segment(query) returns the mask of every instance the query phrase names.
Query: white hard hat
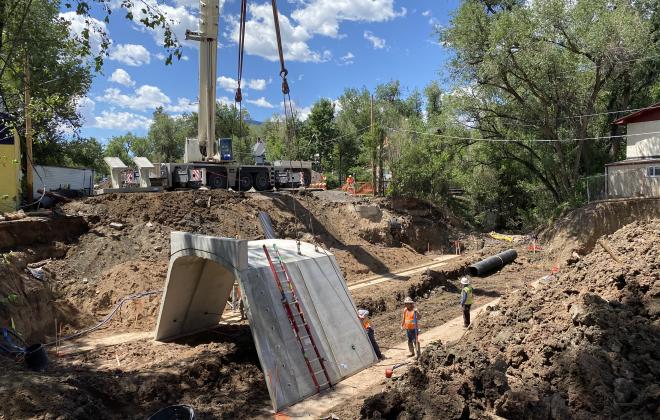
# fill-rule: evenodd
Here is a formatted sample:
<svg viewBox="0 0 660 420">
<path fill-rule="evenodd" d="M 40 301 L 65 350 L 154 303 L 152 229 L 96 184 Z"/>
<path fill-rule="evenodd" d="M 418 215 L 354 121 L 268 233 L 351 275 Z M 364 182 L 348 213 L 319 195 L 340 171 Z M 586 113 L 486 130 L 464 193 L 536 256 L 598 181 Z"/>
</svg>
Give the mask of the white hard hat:
<svg viewBox="0 0 660 420">
<path fill-rule="evenodd" d="M 469 285 L 470 283 L 470 279 L 467 277 L 462 277 L 460 283 L 461 281 L 461 284 L 465 285 Z"/>
<path fill-rule="evenodd" d="M 357 311 L 358 317 L 358 318 L 362 319 L 369 315 L 369 311 L 365 309 L 360 309 Z"/>
<path fill-rule="evenodd" d="M 412 298 L 410 297 L 406 297 L 404 300 L 404 304 L 414 304 L 414 302 Z"/>
</svg>

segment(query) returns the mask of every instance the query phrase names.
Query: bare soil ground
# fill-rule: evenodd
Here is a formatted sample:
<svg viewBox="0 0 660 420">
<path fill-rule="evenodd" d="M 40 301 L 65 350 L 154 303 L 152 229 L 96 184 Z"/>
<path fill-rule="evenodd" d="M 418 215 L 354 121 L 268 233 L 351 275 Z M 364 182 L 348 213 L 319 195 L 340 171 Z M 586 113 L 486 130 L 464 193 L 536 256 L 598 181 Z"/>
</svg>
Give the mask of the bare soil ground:
<svg viewBox="0 0 660 420">
<path fill-rule="evenodd" d="M 334 253 L 348 283 L 432 261 L 434 251 L 450 250 L 453 239 L 463 239 L 464 256 L 439 269 L 356 290 L 353 295 L 357 305 L 370 309 L 378 340 L 385 347 L 400 341 L 400 303 L 407 294 L 415 298 L 424 317 L 421 329 L 434 327 L 460 314 L 457 279 L 468 264 L 512 245 L 455 230 L 455 221 L 438 210 L 413 200 L 368 200 L 331 192 L 308 195 L 267 194 L 233 194 L 223 191 L 187 191 L 155 194 L 118 194 L 91 198 L 67 204 L 63 210 L 76 218 L 68 218 L 65 230 L 54 220 L 41 221 L 34 227 L 49 235 L 30 233 L 24 237 L 18 227 L 0 221 L 0 253 L 0 323 L 15 326 L 29 343 L 53 341 L 55 329 L 65 335 L 96 324 L 125 296 L 148 290 L 160 290 L 164 284 L 169 256 L 169 233 L 173 230 L 247 239 L 263 239 L 257 215 L 261 210 L 269 213 L 278 236 L 317 242 Z M 50 346 L 51 365 L 46 373 L 33 373 L 11 360 L 0 358 L 0 393 L 7 398 L 0 408 L 0 418 L 65 418 L 69 419 L 144 418 L 168 404 L 186 403 L 195 407 L 198 418 L 249 418 L 268 413 L 270 406 L 266 386 L 247 323 L 237 323 L 173 343 L 162 344 L 146 339 L 132 340 L 86 352 L 58 357 Z M 506 305 L 528 305 L 528 285 L 530 281 L 548 273 L 557 258 L 527 252 L 525 243 L 515 244 L 520 258 L 498 273 L 475 281 L 477 303 L 505 295 Z M 104 328 L 89 335 L 90 339 L 105 339 L 130 332 L 143 333 L 153 330 L 160 297 L 153 296 L 129 302 Z M 395 401 L 385 407 L 366 404 L 361 414 L 362 401 L 342 412 L 342 418 L 376 416 L 379 411 L 389 418 L 408 412 L 414 419 L 418 412 L 399 410 L 396 395 L 387 393 L 379 401 Z M 488 403 L 467 384 L 471 399 L 486 407 Z M 29 267 L 38 267 L 43 278 L 38 279 L 29 273 Z M 357 206 L 369 206 L 367 218 L 356 211 Z M 430 348 L 422 362 L 430 366 L 433 353 Z M 501 314 L 518 314 L 502 305 Z M 561 293 L 545 299 L 560 301 Z M 561 237 L 551 244 L 560 249 Z M 496 353 L 484 353 L 480 361 Z M 474 347 L 469 354 L 480 354 Z M 658 359 L 651 350 L 648 357 Z M 490 337 L 490 330 L 481 333 Z"/>
<path fill-rule="evenodd" d="M 4 297 L 15 293 L 16 299 L 0 303 L 0 318 L 5 326 L 14 325 L 28 343 L 54 341 L 56 331 L 65 336 L 95 324 L 113 309 L 121 298 L 137 292 L 161 289 L 164 284 L 169 256 L 169 232 L 176 230 L 249 239 L 263 238 L 257 216 L 259 210 L 269 213 L 278 236 L 318 242 L 334 253 L 349 283 L 376 273 L 385 273 L 432 260 L 408 244 L 424 249 L 445 245 L 452 230 L 442 218 L 425 210 L 427 216 L 411 215 L 414 205 L 399 212 L 388 209 L 387 201 L 375 202 L 377 212 L 365 218 L 355 211 L 354 204 L 373 205 L 367 199 L 338 201 L 331 195 L 230 194 L 224 191 L 185 191 L 159 194 L 118 194 L 91 198 L 67 204 L 63 209 L 69 216 L 66 229 L 57 224 L 62 220 L 40 220 L 35 228 L 53 233 L 22 236 L 16 224 L 0 223 L 0 236 L 9 238 L 0 245 L 0 292 Z M 143 418 L 168 404 L 187 403 L 194 406 L 200 418 L 248 418 L 268 411 L 270 403 L 248 324 L 222 325 L 214 331 L 175 343 L 159 344 L 147 339 L 135 340 L 87 352 L 57 357 L 54 346 L 49 348 L 51 362 L 47 373 L 34 373 L 7 359 L 0 360 L 6 373 L 0 380 L 0 393 L 12 397 L 0 410 L 0 418 Z M 161 297 L 151 296 L 127 303 L 104 328 L 89 335 L 90 340 L 103 339 L 131 332 L 152 331 Z M 394 233 L 390 228 L 390 221 L 393 217 L 404 227 Z M 29 273 L 28 265 L 38 267 L 42 277 L 38 279 Z M 424 220 L 425 230 L 418 229 L 414 220 Z M 23 230 L 31 228 L 21 220 Z"/>
<path fill-rule="evenodd" d="M 359 412 L 350 412 L 343 415 L 367 418 L 484 418 L 493 414 L 504 418 L 561 419 L 625 418 L 646 419 L 657 418 L 660 413 L 660 389 L 657 380 L 660 369 L 660 330 L 658 326 L 660 311 L 660 253 L 657 244 L 660 239 L 660 220 L 636 222 L 622 228 L 606 238 L 620 263 L 599 245 L 581 259 L 569 262 L 569 266 L 554 279 L 539 283 L 538 288 L 528 288 L 506 293 L 498 306 L 481 318 L 463 341 L 450 348 L 440 343 L 423 352 L 419 364 L 410 369 L 401 381 L 392 384 L 387 391 L 367 399 Z"/>
</svg>

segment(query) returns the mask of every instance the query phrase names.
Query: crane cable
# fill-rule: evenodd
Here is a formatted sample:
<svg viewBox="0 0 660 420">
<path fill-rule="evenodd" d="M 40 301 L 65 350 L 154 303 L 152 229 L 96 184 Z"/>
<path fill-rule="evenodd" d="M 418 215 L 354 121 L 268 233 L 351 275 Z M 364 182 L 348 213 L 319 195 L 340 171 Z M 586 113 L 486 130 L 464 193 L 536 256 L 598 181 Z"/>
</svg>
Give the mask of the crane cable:
<svg viewBox="0 0 660 420">
<path fill-rule="evenodd" d="M 247 9 L 247 0 L 241 0 L 241 8 L 239 28 L 238 62 L 237 73 L 237 87 L 235 95 L 234 113 L 238 112 L 237 120 L 239 125 L 238 130 L 238 138 L 240 142 L 243 138 L 244 133 L 243 129 L 242 96 L 242 92 L 241 88 L 244 58 L 245 33 Z M 237 173 L 238 181 L 238 190 L 242 191 L 241 180 L 241 167 L 239 164 Z M 238 220 L 237 222 L 237 236 L 240 236 L 240 232 L 238 228 Z M 232 125 L 232 132 L 233 130 L 233 123 Z"/>
<path fill-rule="evenodd" d="M 296 140 L 295 119 L 295 115 L 292 102 L 290 95 L 290 90 L 287 78 L 288 74 L 285 64 L 279 20 L 279 15 L 276 0 L 271 0 L 273 15 L 274 26 L 276 37 L 279 60 L 280 60 L 280 76 L 282 79 L 282 86 L 283 102 L 285 121 L 285 134 L 287 138 L 287 146 L 289 158 L 289 181 L 293 173 L 293 163 L 291 159 L 291 142 Z M 294 216 L 297 221 L 296 242 L 298 254 L 301 255 L 301 240 L 300 242 L 301 231 L 300 227 L 301 221 L 297 211 L 296 199 L 292 196 L 292 200 Z M 300 176 L 300 185 L 304 187 L 304 177 L 301 169 Z M 302 170 L 302 161 L 300 164 Z M 297 155 L 299 151 L 297 147 Z"/>
</svg>

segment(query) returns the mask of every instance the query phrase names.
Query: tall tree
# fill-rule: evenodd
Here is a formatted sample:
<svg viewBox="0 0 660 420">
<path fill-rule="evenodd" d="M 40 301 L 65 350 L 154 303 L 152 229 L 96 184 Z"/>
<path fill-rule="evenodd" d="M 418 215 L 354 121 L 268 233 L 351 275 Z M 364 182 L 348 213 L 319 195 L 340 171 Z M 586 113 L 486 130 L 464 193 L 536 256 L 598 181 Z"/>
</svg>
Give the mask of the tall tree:
<svg viewBox="0 0 660 420">
<path fill-rule="evenodd" d="M 29 90 L 30 104 L 28 109 L 34 135 L 34 160 L 38 162 L 63 159 L 62 153 L 63 127 L 78 128 L 81 122 L 77 110 L 78 103 L 86 93 L 91 83 L 91 70 L 83 57 L 85 52 L 84 47 L 69 37 L 69 24 L 59 17 L 59 2 L 47 0 L 16 0 L 4 4 L 0 11 L 0 27 L 2 42 L 0 46 L 0 97 L 3 106 L 15 118 L 17 131 L 25 138 L 25 90 Z"/>
<path fill-rule="evenodd" d="M 181 160 L 184 154 L 185 140 L 184 133 L 177 129 L 177 125 L 172 117 L 163 111 L 163 107 L 158 107 L 153 114 L 153 121 L 149 129 L 147 137 L 149 142 L 153 145 L 154 151 L 153 158 L 160 162 L 173 162 Z"/>
<path fill-rule="evenodd" d="M 313 105 L 306 122 L 307 128 L 306 133 L 307 143 L 310 145 L 311 153 L 319 155 L 319 161 L 322 167 L 330 163 L 339 132 L 335 120 L 335 105 L 328 99 L 322 98 Z"/>
<path fill-rule="evenodd" d="M 489 144 L 489 160 L 496 163 L 504 159 L 514 161 L 525 170 L 527 179 L 535 179 L 557 204 L 571 199 L 579 177 L 588 171 L 587 162 L 599 168 L 606 159 L 607 140 L 588 140 L 609 133 L 607 114 L 595 115 L 608 111 L 608 100 L 621 81 L 648 60 L 653 60 L 647 53 L 655 48 L 650 20 L 658 2 L 640 2 L 629 0 L 581 0 L 515 1 L 469 0 L 462 3 L 448 28 L 441 30 L 441 40 L 450 44 L 456 53 L 451 65 L 462 99 L 463 119 L 478 130 L 480 136 L 495 139 L 511 139 L 516 141 Z M 532 139 L 563 140 L 551 142 L 537 142 Z"/>
</svg>

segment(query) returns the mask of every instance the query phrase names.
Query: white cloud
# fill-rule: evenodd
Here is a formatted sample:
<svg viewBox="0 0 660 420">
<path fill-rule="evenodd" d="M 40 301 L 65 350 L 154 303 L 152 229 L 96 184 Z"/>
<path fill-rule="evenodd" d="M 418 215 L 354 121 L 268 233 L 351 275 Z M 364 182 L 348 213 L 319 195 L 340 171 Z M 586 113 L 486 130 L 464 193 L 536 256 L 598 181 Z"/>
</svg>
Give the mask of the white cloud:
<svg viewBox="0 0 660 420">
<path fill-rule="evenodd" d="M 90 17 L 84 17 L 73 11 L 63 13 L 59 13 L 59 17 L 69 22 L 69 31 L 72 37 L 82 41 L 82 31 L 85 29 L 89 29 L 89 37 L 90 49 L 93 54 L 98 54 L 100 51 L 102 39 L 102 32 L 109 36 L 109 33 L 105 23 L 97 19 Z"/>
<path fill-rule="evenodd" d="M 125 108 L 142 111 L 151 110 L 161 106 L 166 106 L 171 102 L 170 98 L 161 91 L 158 87 L 147 85 L 143 85 L 136 89 L 133 95 L 122 94 L 119 89 L 113 88 L 109 88 L 104 91 L 104 95 L 95 98 L 96 100 L 116 105 Z"/>
<path fill-rule="evenodd" d="M 365 31 L 364 34 L 364 38 L 370 41 L 371 42 L 374 49 L 383 49 L 386 45 L 386 41 L 383 39 L 376 36 L 370 31 Z"/>
<path fill-rule="evenodd" d="M 198 111 L 198 102 L 194 102 L 187 98 L 178 98 L 177 104 L 173 105 L 169 105 L 165 107 L 165 111 L 176 113 L 189 113 Z"/>
<path fill-rule="evenodd" d="M 352 52 L 349 51 L 347 54 L 341 57 L 340 58 L 344 65 L 349 65 L 354 63 L 353 58 L 354 60 L 355 56 Z"/>
<path fill-rule="evenodd" d="M 94 127 L 98 128 L 127 130 L 146 129 L 150 126 L 152 122 L 151 118 L 148 118 L 141 115 L 128 112 L 123 112 L 103 111 L 100 116 L 96 116 L 94 119 Z"/>
<path fill-rule="evenodd" d="M 77 113 L 82 117 L 83 121 L 91 121 L 93 117 L 93 112 L 95 108 L 95 102 L 90 98 L 85 96 L 78 99 L 76 106 Z"/>
<path fill-rule="evenodd" d="M 431 10 L 427 10 L 423 12 L 422 11 L 422 16 L 427 17 L 431 15 Z"/>
<path fill-rule="evenodd" d="M 185 55 L 184 54 L 181 58 L 181 60 L 186 61 L 190 60 L 189 59 L 189 56 Z"/>
<path fill-rule="evenodd" d="M 267 81 L 264 79 L 247 79 L 243 81 L 243 87 L 247 89 L 258 90 L 264 90 L 269 83 L 272 82 L 272 78 Z M 222 76 L 217 78 L 218 85 L 223 89 L 229 92 L 235 92 L 237 85 L 237 80 L 230 77 Z"/>
<path fill-rule="evenodd" d="M 311 105 L 306 107 L 301 107 L 296 104 L 295 101 L 292 101 L 292 104 L 294 112 L 297 118 L 298 118 L 302 121 L 306 121 L 309 116 L 311 112 L 312 107 Z M 284 109 L 284 102 L 280 102 L 280 107 Z"/>
<path fill-rule="evenodd" d="M 229 92 L 233 92 L 236 90 L 237 86 L 237 81 L 234 79 L 229 77 L 223 76 L 221 76 L 217 78 L 217 82 L 220 87 L 225 90 Z"/>
<path fill-rule="evenodd" d="M 266 97 L 262 97 L 256 100 L 252 100 L 248 99 L 246 102 L 253 104 L 259 107 L 268 108 L 274 108 L 274 105 L 273 105 L 264 98 Z"/>
<path fill-rule="evenodd" d="M 137 44 L 119 44 L 110 51 L 109 58 L 111 60 L 117 61 L 130 66 L 139 66 L 150 63 L 150 53 L 144 46 Z"/>
<path fill-rule="evenodd" d="M 407 11 L 403 8 L 397 12 L 394 8 L 394 0 L 313 0 L 305 3 L 303 8 L 295 10 L 290 16 L 310 34 L 319 34 L 335 38 L 340 37 L 339 30 L 340 21 L 384 22 L 405 15 Z"/>
<path fill-rule="evenodd" d="M 265 89 L 268 83 L 265 79 L 249 79 L 251 80 L 247 80 L 246 85 L 247 88 L 260 91 Z"/>
<path fill-rule="evenodd" d="M 271 5 L 267 4 L 255 5 L 251 4 L 248 9 L 250 18 L 246 23 L 245 38 L 245 51 L 249 54 L 259 56 L 271 61 L 278 61 L 278 57 Z M 279 20 L 285 58 L 290 61 L 313 62 L 322 62 L 327 60 L 323 53 L 312 50 L 307 43 L 313 36 L 301 25 L 295 26 L 286 15 L 280 14 Z M 225 33 L 226 37 L 237 43 L 239 32 L 239 23 L 237 17 L 229 17 L 229 30 Z"/>
<path fill-rule="evenodd" d="M 135 85 L 135 81 L 133 81 L 131 77 L 124 69 L 118 68 L 112 74 L 108 80 L 111 82 L 115 82 L 124 86 L 131 87 Z"/>
</svg>

